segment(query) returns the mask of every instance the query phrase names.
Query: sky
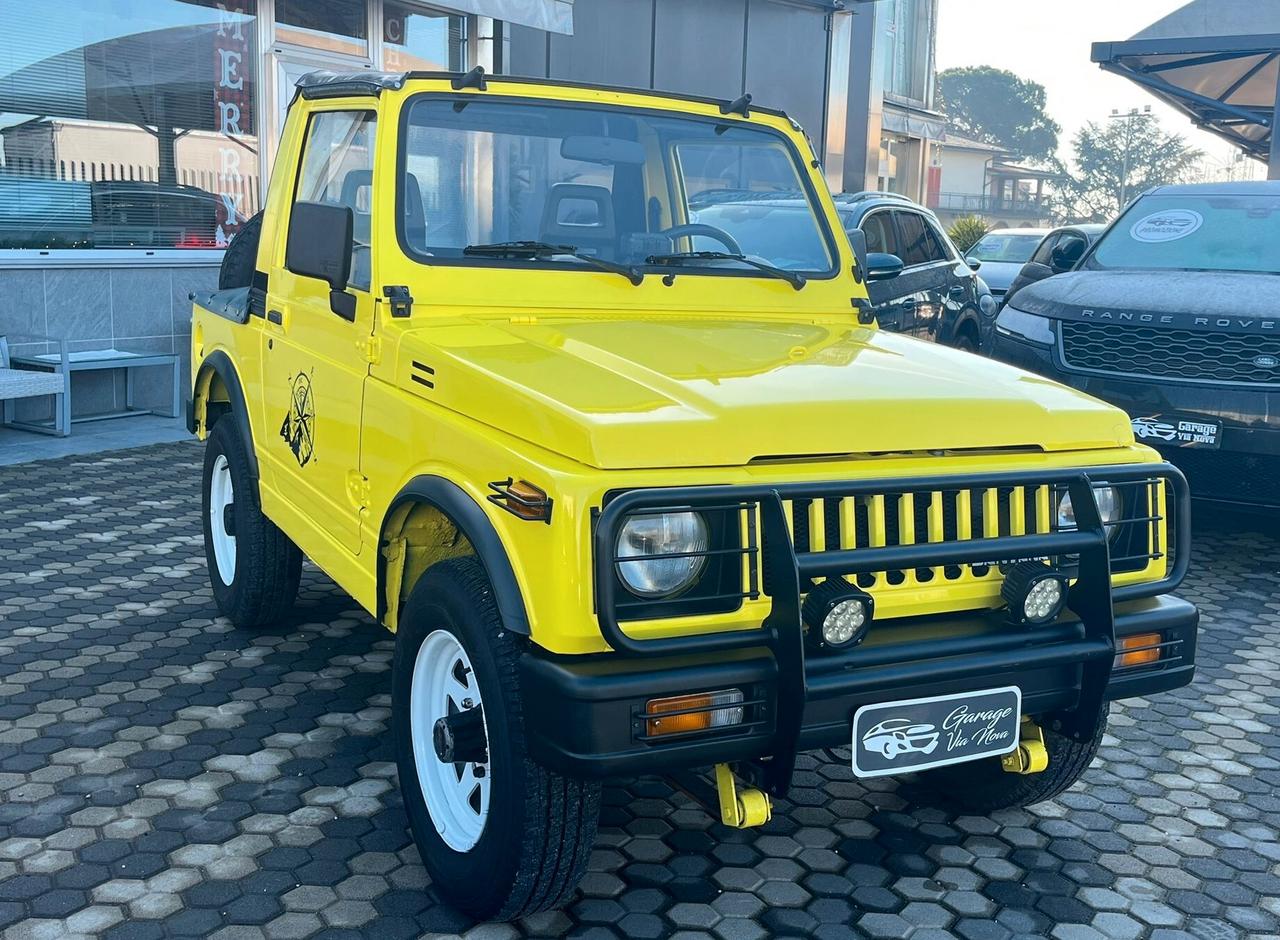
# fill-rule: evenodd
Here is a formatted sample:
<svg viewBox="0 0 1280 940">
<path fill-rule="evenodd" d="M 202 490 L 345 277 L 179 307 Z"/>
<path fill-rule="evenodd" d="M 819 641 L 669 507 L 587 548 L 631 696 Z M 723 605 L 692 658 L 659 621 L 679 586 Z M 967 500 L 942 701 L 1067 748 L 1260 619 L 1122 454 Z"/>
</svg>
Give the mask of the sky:
<svg viewBox="0 0 1280 940">
<path fill-rule="evenodd" d="M 1060 138 L 1062 158 L 1070 160 L 1070 143 L 1076 131 L 1089 120 L 1105 121 L 1113 108 L 1125 111 L 1150 105 L 1165 130 L 1185 136 L 1192 145 L 1204 151 L 1210 163 L 1225 164 L 1237 152 L 1227 142 L 1193 127 L 1189 119 L 1162 103 L 1125 78 L 1102 71 L 1090 58 L 1092 42 L 1126 40 L 1149 24 L 1186 4 L 1184 0 L 940 0 L 937 36 L 937 70 L 965 66 L 988 65 L 1008 70 L 1046 86 L 1048 114 L 1062 126 Z"/>
</svg>

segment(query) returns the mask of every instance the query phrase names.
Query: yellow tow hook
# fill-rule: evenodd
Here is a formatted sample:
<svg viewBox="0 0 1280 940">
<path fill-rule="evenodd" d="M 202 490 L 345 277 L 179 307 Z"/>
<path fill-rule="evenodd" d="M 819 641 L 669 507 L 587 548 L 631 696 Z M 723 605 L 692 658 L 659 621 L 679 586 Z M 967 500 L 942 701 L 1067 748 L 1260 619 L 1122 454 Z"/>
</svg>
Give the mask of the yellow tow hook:
<svg viewBox="0 0 1280 940">
<path fill-rule="evenodd" d="M 762 825 L 771 819 L 771 802 L 769 796 L 759 789 L 746 787 L 739 788 L 733 773 L 728 764 L 720 763 L 715 766 L 715 776 L 721 816 L 724 825 L 735 828 L 748 828 Z"/>
<path fill-rule="evenodd" d="M 1043 730 L 1029 716 L 1023 716 L 1021 720 L 1018 748 L 1001 758 L 1003 771 L 1024 775 L 1039 773 L 1047 769 L 1049 762 L 1049 756 L 1046 748 Z"/>
</svg>

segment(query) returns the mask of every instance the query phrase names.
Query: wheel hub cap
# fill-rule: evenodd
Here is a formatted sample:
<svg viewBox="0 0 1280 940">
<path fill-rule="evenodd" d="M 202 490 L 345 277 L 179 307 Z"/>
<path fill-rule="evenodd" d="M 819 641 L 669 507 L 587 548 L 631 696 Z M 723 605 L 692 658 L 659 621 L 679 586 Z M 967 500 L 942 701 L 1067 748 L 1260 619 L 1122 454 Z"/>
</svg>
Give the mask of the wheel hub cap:
<svg viewBox="0 0 1280 940">
<path fill-rule="evenodd" d="M 431 820 L 443 842 L 457 852 L 472 850 L 482 837 L 489 810 L 491 776 L 487 729 L 479 686 L 465 650 L 450 632 L 438 629 L 425 638 L 415 658 L 410 697 L 410 730 L 418 779 Z"/>
<path fill-rule="evenodd" d="M 224 584 L 231 585 L 235 575 L 237 549 L 234 531 L 234 488 L 228 461 L 225 455 L 219 454 L 215 460 L 209 481 L 209 514 L 208 525 L 218 574 Z"/>
</svg>

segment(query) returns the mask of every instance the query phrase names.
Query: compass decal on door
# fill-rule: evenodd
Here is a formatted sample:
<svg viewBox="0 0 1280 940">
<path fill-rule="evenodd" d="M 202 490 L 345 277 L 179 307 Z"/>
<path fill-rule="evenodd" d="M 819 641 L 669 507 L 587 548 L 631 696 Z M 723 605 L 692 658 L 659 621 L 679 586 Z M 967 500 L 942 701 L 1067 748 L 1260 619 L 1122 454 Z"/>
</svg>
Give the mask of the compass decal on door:
<svg viewBox="0 0 1280 940">
<path fill-rule="evenodd" d="M 280 430 L 280 435 L 289 447 L 301 467 L 305 467 L 312 457 L 314 449 L 314 422 L 315 414 L 310 375 L 301 371 L 291 377 L 290 408 L 283 421 Z"/>
</svg>

